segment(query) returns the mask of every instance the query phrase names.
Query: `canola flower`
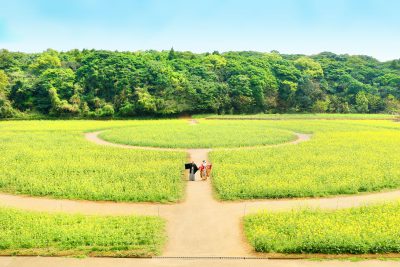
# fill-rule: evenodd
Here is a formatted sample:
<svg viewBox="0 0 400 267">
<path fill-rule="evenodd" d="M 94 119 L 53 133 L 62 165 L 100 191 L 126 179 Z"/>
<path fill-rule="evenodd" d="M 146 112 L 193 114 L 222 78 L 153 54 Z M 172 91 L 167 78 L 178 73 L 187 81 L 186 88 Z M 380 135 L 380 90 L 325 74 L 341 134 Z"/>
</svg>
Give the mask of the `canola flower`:
<svg viewBox="0 0 400 267">
<path fill-rule="evenodd" d="M 0 208 L 0 255 L 32 255 L 53 256 L 57 255 L 64 256 L 109 256 L 132 257 L 145 257 L 159 255 L 165 242 L 165 222 L 162 218 L 147 216 L 92 216 L 57 214 L 49 214 L 38 212 L 30 212 L 4 208 Z"/>
<path fill-rule="evenodd" d="M 400 202 L 391 203 L 365 207 L 329 211 L 305 209 L 286 212 L 270 212 L 266 211 L 245 216 L 244 221 L 245 234 L 257 252 L 296 253 L 352 254 L 400 253 Z"/>
<path fill-rule="evenodd" d="M 84 132 L 136 124 L 141 122 L 129 121 L 18 121 L 0 122 L 0 191 L 37 196 L 47 196 L 59 198 L 95 200 L 130 201 L 137 202 L 175 202 L 181 199 L 183 195 L 183 164 L 186 159 L 186 153 L 181 152 L 150 151 L 122 149 L 102 146 L 88 142 L 83 136 Z"/>
<path fill-rule="evenodd" d="M 277 144 L 287 142 L 295 139 L 293 132 L 287 130 L 274 128 L 262 122 L 252 121 L 227 121 L 199 120 L 199 124 L 191 125 L 185 120 L 165 120 L 161 121 L 150 121 L 145 124 L 138 124 L 132 127 L 117 128 L 103 132 L 100 137 L 110 142 L 117 143 L 141 146 L 147 146 L 171 148 L 209 148 L 232 147 L 239 147 L 265 145 Z"/>
<path fill-rule="evenodd" d="M 313 133 L 312 140 L 297 145 L 229 151 L 225 150 L 213 150 L 210 155 L 211 161 L 219 164 L 214 164 L 213 177 L 213 184 L 219 197 L 224 200 L 262 198 L 310 197 L 343 194 L 355 194 L 362 192 L 378 191 L 387 188 L 400 188 L 400 125 L 394 122 L 386 121 L 294 121 L 274 121 L 265 123 L 277 128 L 306 133 Z"/>
</svg>

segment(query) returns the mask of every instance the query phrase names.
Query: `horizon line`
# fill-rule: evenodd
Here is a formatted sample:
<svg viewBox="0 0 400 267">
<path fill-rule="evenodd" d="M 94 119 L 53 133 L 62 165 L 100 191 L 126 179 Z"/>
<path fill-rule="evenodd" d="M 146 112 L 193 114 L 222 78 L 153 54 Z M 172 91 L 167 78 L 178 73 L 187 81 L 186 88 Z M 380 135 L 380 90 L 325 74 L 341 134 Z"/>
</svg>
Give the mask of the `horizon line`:
<svg viewBox="0 0 400 267">
<path fill-rule="evenodd" d="M 47 48 L 43 50 L 39 51 L 30 51 L 16 50 L 12 50 L 8 48 L 0 47 L 0 51 L 5 50 L 12 53 L 16 53 L 35 54 L 43 53 L 49 50 L 53 50 L 58 52 L 62 52 L 66 53 L 75 50 L 82 51 L 86 50 L 91 51 L 99 51 L 118 52 L 123 53 L 130 52 L 128 53 L 143 52 L 147 52 L 151 51 L 162 52 L 169 51 L 172 49 L 176 52 L 181 53 L 188 52 L 199 55 L 206 54 L 211 54 L 217 52 L 221 54 L 229 53 L 252 52 L 256 53 L 267 54 L 276 53 L 282 55 L 294 55 L 311 57 L 325 53 L 331 53 L 339 56 L 343 56 L 368 57 L 377 61 L 381 63 L 392 62 L 390 61 L 400 60 L 400 58 L 394 58 L 385 60 L 381 60 L 373 56 L 365 54 L 342 53 L 338 53 L 330 51 L 325 50 L 320 52 L 310 54 L 302 53 L 287 53 L 274 49 L 270 51 L 246 50 L 225 50 L 201 51 L 203 52 L 188 50 L 176 50 L 173 46 L 168 49 L 151 49 L 153 48 L 145 49 L 132 50 L 114 49 L 110 49 L 106 48 L 102 49 L 96 48 L 81 48 L 61 49 Z"/>
</svg>

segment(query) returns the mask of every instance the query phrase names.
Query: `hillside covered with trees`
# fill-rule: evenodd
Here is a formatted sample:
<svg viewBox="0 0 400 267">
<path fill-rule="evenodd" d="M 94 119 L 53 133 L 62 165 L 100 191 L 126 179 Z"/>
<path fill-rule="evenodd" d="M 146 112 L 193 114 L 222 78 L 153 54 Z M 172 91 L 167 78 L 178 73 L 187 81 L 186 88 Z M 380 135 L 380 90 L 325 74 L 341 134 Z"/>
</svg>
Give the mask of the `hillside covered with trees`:
<svg viewBox="0 0 400 267">
<path fill-rule="evenodd" d="M 236 52 L 195 54 L 190 52 L 161 51 L 116 52 L 91 50 L 60 52 L 50 49 L 44 52 L 32 54 L 0 50 L 0 117 L 5 118 L 26 116 L 30 114 L 61 117 L 107 117 L 162 116 L 203 113 L 283 113 L 306 112 L 351 113 L 400 113 L 400 60 L 382 62 L 367 56 L 338 55 L 326 52 L 311 56 L 278 54 L 278 52 L 265 53 L 253 52 Z"/>
</svg>

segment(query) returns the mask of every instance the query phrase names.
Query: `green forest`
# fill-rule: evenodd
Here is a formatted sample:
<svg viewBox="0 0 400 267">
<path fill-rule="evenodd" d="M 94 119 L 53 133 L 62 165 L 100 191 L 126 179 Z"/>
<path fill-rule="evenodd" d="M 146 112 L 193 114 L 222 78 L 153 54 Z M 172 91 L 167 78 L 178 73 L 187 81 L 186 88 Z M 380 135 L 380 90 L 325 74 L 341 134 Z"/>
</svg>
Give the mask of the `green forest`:
<svg viewBox="0 0 400 267">
<path fill-rule="evenodd" d="M 311 56 L 281 54 L 275 50 L 270 53 L 248 52 L 203 53 L 179 52 L 173 50 L 124 52 L 96 50 L 73 50 L 62 52 L 49 49 L 41 53 L 12 52 L 2 49 L 0 53 L 0 118 L 26 118 L 30 116 L 106 118 L 113 117 L 164 116 L 207 113 L 222 114 L 271 113 L 386 113 L 395 114 L 400 112 L 400 59 L 382 62 L 368 56 L 339 55 L 327 52 Z"/>
</svg>

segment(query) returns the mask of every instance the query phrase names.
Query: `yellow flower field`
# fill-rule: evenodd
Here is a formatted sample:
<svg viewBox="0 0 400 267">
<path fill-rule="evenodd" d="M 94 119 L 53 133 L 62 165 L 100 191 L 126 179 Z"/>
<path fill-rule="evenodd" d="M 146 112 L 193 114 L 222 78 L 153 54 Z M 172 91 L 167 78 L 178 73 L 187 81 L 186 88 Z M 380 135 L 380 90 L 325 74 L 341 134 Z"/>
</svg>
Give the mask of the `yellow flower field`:
<svg viewBox="0 0 400 267">
<path fill-rule="evenodd" d="M 383 253 L 400 252 L 400 201 L 392 204 L 386 204 L 367 207 L 338 210 L 334 211 L 312 210 L 305 210 L 285 212 L 261 212 L 257 214 L 247 215 L 244 220 L 245 234 L 257 252 L 300 253 L 348 254 Z"/>
</svg>

